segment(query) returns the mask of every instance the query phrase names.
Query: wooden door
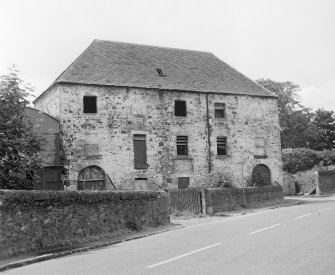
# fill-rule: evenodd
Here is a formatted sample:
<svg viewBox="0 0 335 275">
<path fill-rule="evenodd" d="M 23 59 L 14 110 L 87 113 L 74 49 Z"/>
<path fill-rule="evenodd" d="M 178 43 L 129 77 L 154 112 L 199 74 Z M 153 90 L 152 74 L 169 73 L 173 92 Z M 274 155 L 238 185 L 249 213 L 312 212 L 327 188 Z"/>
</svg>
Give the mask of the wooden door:
<svg viewBox="0 0 335 275">
<path fill-rule="evenodd" d="M 78 176 L 78 190 L 104 190 L 105 188 L 105 175 L 104 170 L 97 166 L 89 166 L 81 170 L 81 171 Z"/>
<path fill-rule="evenodd" d="M 36 172 L 39 177 L 37 184 L 34 187 L 34 189 L 43 190 L 63 190 L 63 184 L 61 175 L 62 167 L 45 167 L 41 169 Z"/>
<path fill-rule="evenodd" d="M 260 164 L 253 169 L 252 176 L 252 181 L 253 185 L 260 186 L 272 185 L 271 184 L 271 176 L 269 168 L 266 165 Z"/>
</svg>

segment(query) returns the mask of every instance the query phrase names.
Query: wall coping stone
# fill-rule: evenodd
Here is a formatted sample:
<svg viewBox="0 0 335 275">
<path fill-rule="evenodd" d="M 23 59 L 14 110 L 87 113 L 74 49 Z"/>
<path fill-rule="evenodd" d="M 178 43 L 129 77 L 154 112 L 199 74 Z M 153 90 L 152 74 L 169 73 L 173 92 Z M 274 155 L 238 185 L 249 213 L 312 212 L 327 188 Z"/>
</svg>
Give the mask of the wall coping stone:
<svg viewBox="0 0 335 275">
<path fill-rule="evenodd" d="M 67 190 L 55 191 L 25 190 L 0 190 L 0 208 L 5 208 L 9 206 L 13 203 L 23 203 L 27 205 L 33 205 L 37 202 L 48 205 L 57 204 L 84 203 L 82 204 L 104 202 L 110 201 L 129 200 L 147 200 L 156 199 L 161 196 L 159 191 L 112 191 L 108 190 L 90 191 L 77 191 L 79 190 L 71 191 Z"/>
</svg>

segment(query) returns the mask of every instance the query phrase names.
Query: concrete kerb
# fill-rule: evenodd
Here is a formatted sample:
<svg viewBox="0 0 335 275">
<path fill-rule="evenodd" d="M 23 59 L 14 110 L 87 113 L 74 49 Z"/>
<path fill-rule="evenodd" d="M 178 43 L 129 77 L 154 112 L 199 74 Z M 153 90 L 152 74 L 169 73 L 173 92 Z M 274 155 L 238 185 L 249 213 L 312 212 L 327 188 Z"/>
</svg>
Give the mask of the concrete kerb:
<svg viewBox="0 0 335 275">
<path fill-rule="evenodd" d="M 306 201 L 295 199 L 288 199 L 293 201 L 285 203 L 283 203 L 269 206 L 260 208 L 256 208 L 239 210 L 234 213 L 230 212 L 220 212 L 213 215 L 216 216 L 222 216 L 231 217 L 236 216 L 245 215 L 249 213 L 252 213 L 264 210 L 270 209 L 274 209 L 284 207 L 289 207 L 294 205 L 298 205 L 303 203 Z"/>
<path fill-rule="evenodd" d="M 169 228 L 148 233 L 146 233 L 131 237 L 112 241 L 108 241 L 104 242 L 94 245 L 90 245 L 79 248 L 58 252 L 45 254 L 44 255 L 32 257 L 2 265 L 0 265 L 0 273 L 7 270 L 24 266 L 31 264 L 48 260 L 57 258 L 88 251 L 91 250 L 105 247 L 113 245 L 120 243 L 129 241 L 146 237 L 162 233 L 179 229 L 186 226 L 180 225 L 170 224 L 171 228 Z M 7 260 L 10 261 L 10 259 Z"/>
</svg>

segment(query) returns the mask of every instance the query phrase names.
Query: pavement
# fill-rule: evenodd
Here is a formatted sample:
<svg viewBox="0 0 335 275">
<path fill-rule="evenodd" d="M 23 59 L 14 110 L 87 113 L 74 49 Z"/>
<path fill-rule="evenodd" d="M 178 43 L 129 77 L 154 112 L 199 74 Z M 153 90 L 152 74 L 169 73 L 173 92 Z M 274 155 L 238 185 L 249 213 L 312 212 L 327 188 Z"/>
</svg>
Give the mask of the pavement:
<svg viewBox="0 0 335 275">
<path fill-rule="evenodd" d="M 285 197 L 284 203 L 271 206 L 265 208 L 253 209 L 238 209 L 234 211 L 217 213 L 215 216 L 181 216 L 177 217 L 173 216 L 171 218 L 171 224 L 166 226 L 154 228 L 148 228 L 141 232 L 137 232 L 112 240 L 93 242 L 85 244 L 85 245 L 58 250 L 41 251 L 38 253 L 9 258 L 4 260 L 0 260 L 0 271 L 3 271 L 35 263 L 57 258 L 75 254 L 84 252 L 105 247 L 118 244 L 125 242 L 166 232 L 171 231 L 185 227 L 190 227 L 203 224 L 219 222 L 226 218 L 241 216 L 267 210 L 283 207 L 287 207 L 303 203 L 315 198 L 297 197 Z"/>
</svg>

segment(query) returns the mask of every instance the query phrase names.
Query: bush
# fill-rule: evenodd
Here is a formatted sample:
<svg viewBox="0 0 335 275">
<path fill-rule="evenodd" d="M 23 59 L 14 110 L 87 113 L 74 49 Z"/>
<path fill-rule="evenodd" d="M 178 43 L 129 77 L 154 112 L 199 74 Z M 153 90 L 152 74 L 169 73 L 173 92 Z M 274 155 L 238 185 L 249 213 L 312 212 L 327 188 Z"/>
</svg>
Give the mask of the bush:
<svg viewBox="0 0 335 275">
<path fill-rule="evenodd" d="M 316 151 L 311 149 L 301 148 L 295 148 L 292 153 L 287 154 L 283 154 L 283 170 L 289 173 L 294 174 L 301 171 L 306 171 L 312 169 L 315 165 L 324 166 L 328 166 L 335 163 L 335 150 L 327 151 Z"/>
<path fill-rule="evenodd" d="M 209 178 L 209 183 L 204 187 L 208 188 L 230 188 L 235 187 L 233 183 L 233 179 L 231 175 L 229 173 L 217 172 L 213 172 L 213 173 L 209 175 L 208 180 Z"/>
</svg>

